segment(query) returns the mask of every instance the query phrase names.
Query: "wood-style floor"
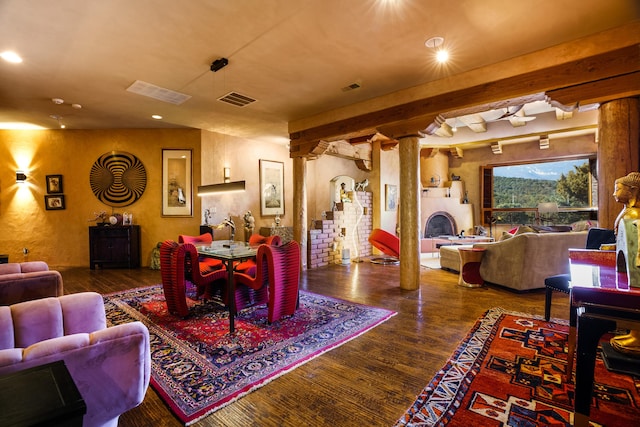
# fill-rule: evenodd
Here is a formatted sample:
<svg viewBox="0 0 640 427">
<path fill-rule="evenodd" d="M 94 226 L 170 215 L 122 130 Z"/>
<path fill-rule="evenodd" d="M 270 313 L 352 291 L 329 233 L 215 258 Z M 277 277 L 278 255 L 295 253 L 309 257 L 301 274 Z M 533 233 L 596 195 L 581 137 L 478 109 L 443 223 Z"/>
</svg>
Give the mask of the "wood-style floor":
<svg viewBox="0 0 640 427">
<path fill-rule="evenodd" d="M 391 426 L 400 417 L 431 378 L 443 365 L 478 317 L 493 306 L 542 316 L 544 308 L 544 290 L 520 294 L 494 286 L 472 289 L 457 286 L 457 274 L 435 268 L 421 267 L 421 288 L 416 291 L 402 291 L 399 286 L 399 266 L 377 265 L 365 261 L 347 266 L 335 265 L 304 271 L 301 288 L 312 292 L 397 311 L 397 315 L 363 335 L 314 359 L 198 422 L 196 426 Z M 143 268 L 135 270 L 91 270 L 87 268 L 60 269 L 63 276 L 65 294 L 89 290 L 105 293 L 162 282 L 159 271 Z M 182 425 L 150 387 L 143 404 L 120 417 L 120 426 L 178 426 Z M 552 317 L 568 318 L 568 296 L 556 293 L 553 300 Z"/>
</svg>

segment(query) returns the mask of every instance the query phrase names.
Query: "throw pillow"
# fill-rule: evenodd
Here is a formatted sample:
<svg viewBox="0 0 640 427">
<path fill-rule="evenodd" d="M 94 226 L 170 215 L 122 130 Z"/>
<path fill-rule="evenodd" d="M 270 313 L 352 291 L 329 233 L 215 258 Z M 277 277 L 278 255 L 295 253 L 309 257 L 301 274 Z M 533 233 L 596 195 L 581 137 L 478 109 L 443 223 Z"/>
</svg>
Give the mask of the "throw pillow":
<svg viewBox="0 0 640 427">
<path fill-rule="evenodd" d="M 525 233 L 536 233 L 538 232 L 534 229 L 530 227 L 526 226 L 521 226 L 516 230 L 515 235 L 517 235 Z"/>
<path fill-rule="evenodd" d="M 578 221 L 571 224 L 571 230 L 574 231 L 584 231 L 596 226 L 598 225 L 596 223 L 595 225 L 592 221 L 586 220 L 581 220 L 583 221 Z"/>
<path fill-rule="evenodd" d="M 502 234 L 499 239 L 498 241 L 501 241 L 506 240 L 514 236 L 511 233 L 507 232 L 502 232 Z"/>
</svg>

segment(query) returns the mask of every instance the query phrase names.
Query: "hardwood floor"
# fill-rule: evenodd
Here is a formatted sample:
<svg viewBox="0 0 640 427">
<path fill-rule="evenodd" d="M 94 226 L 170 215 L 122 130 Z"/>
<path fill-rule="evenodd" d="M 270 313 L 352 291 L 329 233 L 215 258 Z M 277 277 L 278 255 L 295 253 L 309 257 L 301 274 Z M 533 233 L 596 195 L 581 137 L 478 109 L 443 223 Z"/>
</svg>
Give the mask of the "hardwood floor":
<svg viewBox="0 0 640 427">
<path fill-rule="evenodd" d="M 393 310 L 399 313 L 379 326 L 359 337 L 314 359 L 198 422 L 196 426 L 391 426 L 400 417 L 431 378 L 438 371 L 479 316 L 490 307 L 497 307 L 540 315 L 544 313 L 544 290 L 520 294 L 494 286 L 472 289 L 456 286 L 458 274 L 438 269 L 421 267 L 421 288 L 416 291 L 404 291 L 399 288 L 399 266 L 377 265 L 366 261 L 346 266 L 336 265 L 304 271 L 301 288 L 317 293 Z M 90 290 L 103 293 L 160 283 L 160 273 L 146 268 L 134 270 L 91 270 L 87 268 L 60 269 L 64 280 L 65 294 Z M 120 426 L 178 426 L 182 425 L 150 387 L 143 404 L 120 417 Z M 568 318 L 568 296 L 556 293 L 553 298 L 552 317 Z"/>
</svg>

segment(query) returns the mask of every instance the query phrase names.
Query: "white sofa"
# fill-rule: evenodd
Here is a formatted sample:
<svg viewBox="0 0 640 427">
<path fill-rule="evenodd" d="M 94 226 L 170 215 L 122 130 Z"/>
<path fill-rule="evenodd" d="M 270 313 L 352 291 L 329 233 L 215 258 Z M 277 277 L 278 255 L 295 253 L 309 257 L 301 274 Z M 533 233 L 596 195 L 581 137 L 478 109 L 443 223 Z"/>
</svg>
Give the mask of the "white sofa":
<svg viewBox="0 0 640 427">
<path fill-rule="evenodd" d="M 529 233 L 518 234 L 510 238 L 496 242 L 473 244 L 473 248 L 486 248 L 480 267 L 480 273 L 483 279 L 487 282 L 507 287 L 519 291 L 544 288 L 544 279 L 550 276 L 569 273 L 569 263 L 568 248 L 584 248 L 586 243 L 587 231 L 573 232 Z M 444 246 L 439 249 L 441 268 L 458 271 L 460 262 L 458 249 L 466 246 Z"/>
</svg>

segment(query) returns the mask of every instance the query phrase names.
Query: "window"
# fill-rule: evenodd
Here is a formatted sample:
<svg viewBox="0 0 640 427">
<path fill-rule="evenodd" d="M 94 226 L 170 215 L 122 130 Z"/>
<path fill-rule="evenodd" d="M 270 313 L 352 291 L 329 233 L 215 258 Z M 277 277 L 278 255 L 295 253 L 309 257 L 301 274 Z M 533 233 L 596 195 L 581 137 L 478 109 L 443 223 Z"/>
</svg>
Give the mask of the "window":
<svg viewBox="0 0 640 427">
<path fill-rule="evenodd" d="M 597 209 L 597 182 L 595 178 L 596 159 L 586 158 L 577 159 L 551 161 L 532 163 L 488 166 L 482 167 L 481 175 L 482 181 L 482 216 L 485 226 L 492 223 L 513 224 L 533 224 L 540 223 L 537 208 L 539 203 L 557 203 L 559 212 L 553 215 L 552 223 L 561 224 L 569 224 L 579 220 L 592 219 Z"/>
</svg>

